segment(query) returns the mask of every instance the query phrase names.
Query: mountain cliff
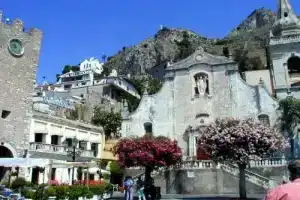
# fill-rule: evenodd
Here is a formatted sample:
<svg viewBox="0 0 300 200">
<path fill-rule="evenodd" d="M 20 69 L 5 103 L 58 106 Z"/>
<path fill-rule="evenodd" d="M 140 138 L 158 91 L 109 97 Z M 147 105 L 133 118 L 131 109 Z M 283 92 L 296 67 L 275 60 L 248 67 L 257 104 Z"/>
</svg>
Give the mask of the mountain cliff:
<svg viewBox="0 0 300 200">
<path fill-rule="evenodd" d="M 110 69 L 116 69 L 120 74 L 125 75 L 129 74 L 133 76 L 136 76 L 144 74 L 152 67 L 159 64 L 164 61 L 177 61 L 185 58 L 193 53 L 198 46 L 202 46 L 206 52 L 217 55 L 227 55 L 231 54 L 235 60 L 239 63 L 240 71 L 262 69 L 266 67 L 265 45 L 267 41 L 270 29 L 275 20 L 276 16 L 272 11 L 264 8 L 260 8 L 255 10 L 225 37 L 218 39 L 210 39 L 200 35 L 192 31 L 179 28 L 172 28 L 164 27 L 155 34 L 154 37 L 149 38 L 136 45 L 129 47 L 124 47 L 115 55 L 108 58 L 104 66 Z"/>
</svg>

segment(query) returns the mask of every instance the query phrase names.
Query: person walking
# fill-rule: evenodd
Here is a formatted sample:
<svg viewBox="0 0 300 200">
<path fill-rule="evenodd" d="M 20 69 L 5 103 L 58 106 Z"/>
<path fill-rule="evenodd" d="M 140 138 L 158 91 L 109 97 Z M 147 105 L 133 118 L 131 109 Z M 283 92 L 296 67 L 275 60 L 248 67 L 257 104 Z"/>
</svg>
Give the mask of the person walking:
<svg viewBox="0 0 300 200">
<path fill-rule="evenodd" d="M 299 193 L 300 187 L 300 159 L 298 159 L 292 162 L 288 165 L 288 169 L 290 174 L 290 180 L 291 182 L 284 184 L 282 184 L 269 191 L 265 197 L 265 200 L 300 200 L 300 191 Z"/>
<path fill-rule="evenodd" d="M 125 200 L 133 200 L 133 188 L 134 182 L 131 176 L 127 176 L 124 181 L 125 193 Z"/>
<path fill-rule="evenodd" d="M 139 177 L 136 184 L 137 186 L 137 192 L 139 200 L 146 200 L 146 198 L 144 192 L 144 187 L 145 189 L 144 185 L 144 181 L 142 181 L 141 177 Z"/>
</svg>

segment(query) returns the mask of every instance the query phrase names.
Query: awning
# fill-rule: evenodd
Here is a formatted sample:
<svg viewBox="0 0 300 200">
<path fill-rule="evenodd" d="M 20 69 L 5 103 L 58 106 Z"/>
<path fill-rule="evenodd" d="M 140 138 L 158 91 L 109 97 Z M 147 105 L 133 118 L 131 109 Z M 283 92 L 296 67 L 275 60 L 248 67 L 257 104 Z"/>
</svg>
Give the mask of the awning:
<svg viewBox="0 0 300 200">
<path fill-rule="evenodd" d="M 93 162 L 71 162 L 59 163 L 53 162 L 52 165 L 53 168 L 68 168 L 77 167 L 88 168 L 92 168 L 97 167 L 97 163 Z"/>
<path fill-rule="evenodd" d="M 0 166 L 9 167 L 21 167 L 25 168 L 40 167 L 44 168 L 50 164 L 50 160 L 46 159 L 27 158 L 26 158 L 0 158 Z"/>
<path fill-rule="evenodd" d="M 114 156 L 114 154 L 112 152 L 108 151 L 103 151 L 101 154 L 101 159 L 106 160 L 118 160 L 116 156 Z"/>
<path fill-rule="evenodd" d="M 105 143 L 104 149 L 101 154 L 101 159 L 108 160 L 117 160 L 117 158 L 118 157 L 114 156 L 113 151 L 114 146 L 118 143 L 119 140 L 106 140 Z"/>
<path fill-rule="evenodd" d="M 88 169 L 88 170 L 90 174 L 97 174 L 97 173 L 99 170 L 99 168 L 95 167 L 91 168 Z M 110 172 L 106 170 L 102 169 L 101 170 L 101 174 L 110 174 Z M 86 170 L 84 170 L 82 171 L 87 172 L 87 169 L 84 169 Z"/>
</svg>

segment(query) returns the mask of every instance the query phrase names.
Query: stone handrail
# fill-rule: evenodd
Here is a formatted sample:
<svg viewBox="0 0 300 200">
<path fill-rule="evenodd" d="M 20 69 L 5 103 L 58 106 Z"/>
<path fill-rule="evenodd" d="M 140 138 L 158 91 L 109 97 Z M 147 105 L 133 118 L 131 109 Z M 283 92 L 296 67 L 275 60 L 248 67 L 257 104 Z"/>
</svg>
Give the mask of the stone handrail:
<svg viewBox="0 0 300 200">
<path fill-rule="evenodd" d="M 260 175 L 255 173 L 248 170 L 245 170 L 246 180 L 252 183 L 260 186 L 266 189 L 268 189 L 272 188 L 276 185 L 275 181 Z M 235 176 L 239 176 L 239 170 L 238 166 L 231 164 L 221 164 L 221 169 L 222 169 L 227 172 Z"/>
<path fill-rule="evenodd" d="M 45 144 L 43 143 L 31 142 L 29 148 L 29 150 L 44 152 L 56 153 L 61 154 L 67 154 L 66 151 L 66 147 L 61 145 Z M 81 150 L 81 154 L 79 155 L 86 157 L 94 157 L 94 151 L 90 150 Z"/>
<path fill-rule="evenodd" d="M 229 173 L 235 176 L 239 176 L 239 171 L 238 166 L 231 164 L 220 164 L 216 165 L 213 161 L 209 160 L 197 160 L 195 161 L 185 161 L 181 163 L 181 167 L 179 168 L 190 169 L 201 169 L 216 168 L 220 168 Z M 255 173 L 248 170 L 246 170 L 246 180 L 247 180 L 252 183 L 260 186 L 266 189 L 272 188 L 276 185 L 275 181 L 268 178 Z M 281 162 L 275 159 L 273 160 L 275 161 L 267 161 L 271 159 L 264 159 L 266 160 L 257 161 L 251 161 L 250 163 L 251 167 L 265 167 L 270 166 L 268 167 L 277 166 L 282 166 L 282 163 L 284 163 L 287 161 Z"/>
</svg>

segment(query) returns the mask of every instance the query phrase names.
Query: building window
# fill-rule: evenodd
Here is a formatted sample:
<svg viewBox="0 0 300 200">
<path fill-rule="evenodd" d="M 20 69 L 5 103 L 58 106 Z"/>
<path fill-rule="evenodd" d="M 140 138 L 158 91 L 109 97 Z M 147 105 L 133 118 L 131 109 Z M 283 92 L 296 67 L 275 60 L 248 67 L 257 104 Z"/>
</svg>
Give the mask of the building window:
<svg viewBox="0 0 300 200">
<path fill-rule="evenodd" d="M 145 124 L 144 122 L 144 127 L 145 133 L 152 133 L 152 123 L 150 122 L 146 122 Z"/>
<path fill-rule="evenodd" d="M 59 136 L 57 135 L 52 135 L 51 138 L 51 144 L 54 145 L 58 145 L 59 143 Z"/>
<path fill-rule="evenodd" d="M 268 115 L 262 114 L 263 115 L 259 115 L 258 118 L 260 122 L 261 123 L 265 125 L 266 126 L 270 126 L 270 120 Z"/>
<path fill-rule="evenodd" d="M 51 171 L 51 180 L 55 180 L 56 174 L 56 168 L 52 168 Z"/>
<path fill-rule="evenodd" d="M 79 141 L 79 148 L 83 150 L 87 150 L 87 141 Z"/>
<path fill-rule="evenodd" d="M 2 110 L 1 117 L 1 118 L 5 119 L 9 116 L 11 112 L 7 110 Z"/>
<path fill-rule="evenodd" d="M 98 143 L 92 143 L 91 146 L 91 150 L 93 151 L 94 155 L 94 157 L 97 157 L 98 151 Z"/>
</svg>

